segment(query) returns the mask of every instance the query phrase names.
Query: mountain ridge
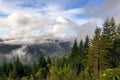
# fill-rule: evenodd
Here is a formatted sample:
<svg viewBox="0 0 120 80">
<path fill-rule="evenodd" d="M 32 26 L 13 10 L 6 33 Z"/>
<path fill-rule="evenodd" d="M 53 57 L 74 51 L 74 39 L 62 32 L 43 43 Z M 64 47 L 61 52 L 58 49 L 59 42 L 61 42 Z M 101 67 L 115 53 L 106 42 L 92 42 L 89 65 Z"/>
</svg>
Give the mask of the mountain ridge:
<svg viewBox="0 0 120 80">
<path fill-rule="evenodd" d="M 45 41 L 40 42 L 36 42 L 36 44 L 33 40 L 33 43 L 29 44 L 24 43 L 20 44 L 5 43 L 4 41 L 0 43 L 0 55 L 2 56 L 0 61 L 4 60 L 3 59 L 3 58 L 7 60 L 8 61 L 12 61 L 14 60 L 17 55 L 23 63 L 31 63 L 37 60 L 40 53 L 41 53 L 46 57 L 50 56 L 51 57 L 58 56 L 58 55 L 60 56 L 64 54 L 65 53 L 69 52 L 71 49 L 72 42 L 68 41 L 61 41 L 57 39 L 52 39 L 54 40 L 50 39 L 46 39 Z"/>
</svg>

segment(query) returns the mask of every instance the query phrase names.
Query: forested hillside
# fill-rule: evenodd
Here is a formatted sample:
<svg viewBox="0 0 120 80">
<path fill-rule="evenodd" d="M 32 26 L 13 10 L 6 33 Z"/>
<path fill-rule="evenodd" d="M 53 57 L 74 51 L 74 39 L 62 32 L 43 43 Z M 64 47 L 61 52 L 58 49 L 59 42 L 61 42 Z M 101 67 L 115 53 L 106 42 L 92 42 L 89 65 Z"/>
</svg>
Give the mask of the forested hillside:
<svg viewBox="0 0 120 80">
<path fill-rule="evenodd" d="M 114 19 L 115 18 L 107 18 L 104 22 L 102 28 L 98 27 L 96 27 L 96 29 L 92 38 L 89 38 L 89 36 L 86 36 L 86 38 L 79 41 L 76 39 L 75 39 L 71 52 L 68 53 L 61 57 L 44 57 L 42 53 L 39 56 L 39 57 L 38 61 L 31 65 L 21 63 L 18 56 L 13 62 L 9 63 L 4 60 L 4 62 L 0 67 L 0 80 L 120 80 L 120 24 L 117 24 Z"/>
</svg>

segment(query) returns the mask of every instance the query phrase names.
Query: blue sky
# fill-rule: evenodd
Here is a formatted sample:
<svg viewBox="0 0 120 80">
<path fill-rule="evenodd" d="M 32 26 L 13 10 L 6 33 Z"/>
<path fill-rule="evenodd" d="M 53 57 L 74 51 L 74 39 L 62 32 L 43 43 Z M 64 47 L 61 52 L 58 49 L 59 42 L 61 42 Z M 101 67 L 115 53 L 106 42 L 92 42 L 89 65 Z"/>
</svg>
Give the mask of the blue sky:
<svg viewBox="0 0 120 80">
<path fill-rule="evenodd" d="M 101 28 L 101 25 L 106 17 L 111 17 L 111 16 L 115 17 L 116 21 L 119 21 L 120 14 L 119 16 L 120 10 L 120 0 L 0 0 L 0 6 L 1 4 L 0 11 L 0 38 L 10 38 L 14 36 L 15 38 L 18 37 L 22 37 L 31 36 L 32 33 L 32 36 L 49 37 L 49 36 L 56 37 L 62 37 L 64 38 L 68 36 L 69 35 L 70 37 L 73 36 L 77 37 L 80 33 L 84 36 L 88 34 L 92 35 L 92 32 L 89 31 L 89 26 L 85 26 L 89 24 L 91 25 L 95 25 L 93 27 L 94 30 L 95 26 L 100 26 Z M 83 32 L 80 32 L 83 27 L 85 32 L 82 34 Z"/>
</svg>

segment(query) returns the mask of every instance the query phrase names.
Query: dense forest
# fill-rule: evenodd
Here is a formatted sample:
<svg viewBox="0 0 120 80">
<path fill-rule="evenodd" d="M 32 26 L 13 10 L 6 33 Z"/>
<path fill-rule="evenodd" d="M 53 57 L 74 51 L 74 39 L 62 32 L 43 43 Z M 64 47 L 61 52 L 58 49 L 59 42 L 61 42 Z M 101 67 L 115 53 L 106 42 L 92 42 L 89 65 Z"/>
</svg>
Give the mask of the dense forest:
<svg viewBox="0 0 120 80">
<path fill-rule="evenodd" d="M 25 64 L 23 64 L 20 60 L 18 56 L 14 61 L 9 63 L 4 60 L 3 64 L 0 67 L 0 80 L 120 80 L 120 24 L 117 24 L 114 19 L 115 18 L 108 18 L 104 21 L 102 29 L 101 27 L 96 27 L 96 29 L 92 38 L 89 38 L 89 36 L 85 36 L 87 37 L 83 40 L 82 38 L 80 41 L 77 41 L 77 39 L 75 39 L 72 49 L 70 52 L 61 57 L 58 56 L 57 58 L 53 57 L 44 57 L 42 53 L 40 53 L 40 56 L 37 62 L 35 62 L 31 65 Z"/>
</svg>

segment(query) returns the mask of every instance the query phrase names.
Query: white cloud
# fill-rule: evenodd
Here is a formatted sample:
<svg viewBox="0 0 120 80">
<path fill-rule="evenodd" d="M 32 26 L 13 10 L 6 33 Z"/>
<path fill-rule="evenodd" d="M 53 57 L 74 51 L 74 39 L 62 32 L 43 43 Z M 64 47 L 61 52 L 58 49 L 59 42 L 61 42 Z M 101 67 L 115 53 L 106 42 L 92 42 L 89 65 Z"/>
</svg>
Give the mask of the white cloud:
<svg viewBox="0 0 120 80">
<path fill-rule="evenodd" d="M 19 35 L 24 34 L 25 34 L 30 31 L 35 29 L 42 28 L 43 28 L 49 25 L 53 25 L 53 20 L 52 22 L 49 18 L 49 16 L 43 16 L 41 17 L 27 14 L 23 14 L 13 13 L 15 14 L 11 14 L 11 15 L 7 17 L 6 21 L 11 28 L 11 30 L 10 34 L 12 35 L 21 34 Z"/>
<path fill-rule="evenodd" d="M 48 17 L 46 20 L 45 16 L 43 19 L 35 17 L 31 15 L 25 14 L 24 15 L 22 14 L 14 13 L 10 15 L 3 20 L 4 25 L 7 24 L 5 25 L 10 27 L 10 35 L 14 36 L 15 35 L 17 34 L 17 36 L 20 36 L 25 34 L 30 31 L 38 28 L 39 27 L 51 24 L 50 21 L 48 23 Z"/>
<path fill-rule="evenodd" d="M 0 12 L 7 14 L 8 14 L 8 16 L 0 19 L 0 26 L 4 26 L 2 27 L 9 26 L 10 28 L 10 32 L 7 36 L 6 34 L 5 37 L 10 37 L 18 38 L 22 37 L 29 36 L 31 35 L 31 32 L 33 32 L 32 35 L 33 37 L 35 35 L 43 37 L 44 36 L 49 37 L 54 36 L 60 36 L 67 35 L 71 30 L 71 35 L 73 30 L 74 33 L 74 29 L 71 29 L 76 26 L 76 24 L 70 21 L 65 19 L 64 17 L 71 19 L 73 19 L 76 14 L 80 14 L 84 12 L 84 9 L 82 8 L 77 8 L 66 10 L 65 11 L 64 6 L 58 5 L 60 4 L 52 5 L 52 3 L 46 4 L 46 5 L 41 7 L 36 5 L 39 3 L 39 0 L 35 6 L 37 7 L 24 7 L 20 5 L 22 5 L 27 2 L 23 0 L 20 1 L 18 0 L 13 1 L 3 0 L 1 0 L 0 3 L 1 7 L 0 8 Z M 26 3 L 32 3 L 33 6 L 34 1 L 31 1 Z M 34 32 L 33 31 L 37 31 L 36 33 Z M 40 5 L 42 3 L 41 1 Z M 47 1 L 43 2 L 44 3 Z M 3 36 L 2 34 L 1 36 Z"/>
<path fill-rule="evenodd" d="M 78 39 L 84 38 L 84 36 L 89 35 L 91 35 L 93 33 L 94 29 L 97 26 L 90 27 L 88 27 L 92 25 L 87 22 L 94 23 L 92 22 L 98 23 L 100 20 L 99 21 L 95 19 L 90 19 L 85 22 L 84 20 L 81 20 L 81 26 L 62 16 L 55 16 L 55 17 L 48 15 L 40 16 L 35 14 L 31 15 L 32 14 L 26 14 L 14 13 L 10 15 L 9 16 L 4 18 L 5 19 L 1 19 L 2 23 L 3 24 L 10 27 L 10 33 L 7 35 L 2 36 L 4 35 L 1 36 L 7 38 L 12 38 L 19 39 L 16 41 L 22 40 L 23 38 L 35 36 L 39 37 L 39 39 L 44 39 L 49 38 L 54 39 L 54 38 L 71 39 L 75 39 L 73 38 L 78 37 Z M 87 26 L 84 24 L 88 24 Z"/>
<path fill-rule="evenodd" d="M 67 19 L 62 16 L 59 16 L 54 18 L 50 16 L 47 15 L 43 16 L 34 15 L 26 14 L 12 13 L 14 14 L 12 14 L 7 17 L 3 19 L 1 19 L 2 23 L 2 25 L 9 26 L 10 28 L 10 33 L 7 35 L 11 38 L 17 38 L 26 37 L 27 34 L 27 36 L 31 36 L 30 33 L 33 31 L 38 30 L 38 32 L 34 34 L 34 32 L 32 36 L 38 36 L 41 38 L 47 38 L 45 37 L 49 38 L 47 37 L 51 38 L 49 37 L 54 38 L 59 36 L 61 37 L 69 35 L 70 36 L 72 35 L 72 31 L 73 33 L 78 26 L 79 25 L 77 25 L 71 21 Z M 71 35 L 67 33 L 70 33 L 71 32 Z"/>
<path fill-rule="evenodd" d="M 77 7 L 77 8 L 68 9 L 64 8 L 68 6 L 65 5 L 72 4 L 73 0 L 64 0 L 60 1 L 56 0 L 55 1 L 54 3 L 53 0 L 40 0 L 36 1 L 30 0 L 29 1 L 25 0 L 0 0 L 0 6 L 1 4 L 0 10 L 3 14 L 7 14 L 9 16 L 2 18 L 0 18 L 0 27 L 10 27 L 10 33 L 7 35 L 3 35 L 6 37 L 10 37 L 19 38 L 29 36 L 30 36 L 32 32 L 32 36 L 38 36 L 42 38 L 44 37 L 48 38 L 49 37 L 57 37 L 59 36 L 64 38 L 68 36 L 72 36 L 76 37 L 80 36 L 80 38 L 81 38 L 88 34 L 90 35 L 93 33 L 89 33 L 94 31 L 94 29 L 97 25 L 101 27 L 102 22 L 104 21 L 103 19 L 111 14 L 116 17 L 117 20 L 119 20 L 120 6 L 119 7 L 120 1 L 118 0 L 105 0 L 105 2 L 100 6 L 93 5 L 89 4 L 85 7 L 81 8 Z M 89 17 L 87 18 L 75 18 L 77 17 L 75 16 L 80 14 L 85 14 L 86 17 Z M 25 4 L 31 4 L 32 6 L 33 7 L 22 6 Z M 111 13 L 111 11 L 115 12 L 115 14 Z M 4 36 L 2 35 L 0 35 L 0 36 Z M 41 6 L 42 5 L 44 6 Z M 92 26 L 94 27 L 91 27 Z"/>
</svg>

